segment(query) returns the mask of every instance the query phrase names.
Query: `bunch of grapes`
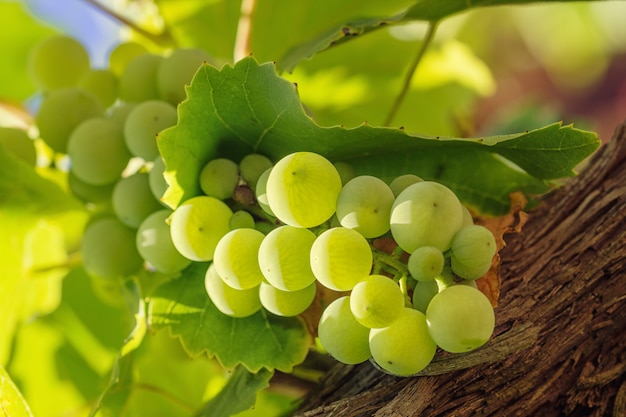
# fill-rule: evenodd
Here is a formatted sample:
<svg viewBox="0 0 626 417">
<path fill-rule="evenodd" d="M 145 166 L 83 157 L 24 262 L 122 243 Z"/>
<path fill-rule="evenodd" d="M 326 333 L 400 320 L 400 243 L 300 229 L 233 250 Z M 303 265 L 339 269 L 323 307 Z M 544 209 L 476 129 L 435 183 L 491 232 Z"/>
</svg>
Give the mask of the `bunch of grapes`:
<svg viewBox="0 0 626 417">
<path fill-rule="evenodd" d="M 310 152 L 296 152 L 282 158 L 275 165 L 263 155 L 249 154 L 239 163 L 223 158 L 213 159 L 206 164 L 199 179 L 204 195 L 191 198 L 181 204 L 171 215 L 171 235 L 174 245 L 183 256 L 197 262 L 212 262 L 206 273 L 205 288 L 213 303 L 222 313 L 234 317 L 248 317 L 263 308 L 276 315 L 296 316 L 308 309 L 315 299 L 318 286 L 324 286 L 339 296 L 325 308 L 318 325 L 319 341 L 324 349 L 341 362 L 354 365 L 372 358 L 381 368 L 396 375 L 411 375 L 425 368 L 434 357 L 437 346 L 448 352 L 466 352 L 482 346 L 490 337 L 494 328 L 494 311 L 487 297 L 476 288 L 475 280 L 488 273 L 497 248 L 493 235 L 487 228 L 473 224 L 471 216 L 451 190 L 441 184 L 410 175 L 398 177 L 389 184 L 371 175 L 354 176 L 345 164 L 333 164 L 321 155 Z M 382 237 L 392 237 L 399 247 L 393 256 L 376 250 L 373 241 Z"/>
<path fill-rule="evenodd" d="M 211 59 L 203 50 L 192 48 L 175 49 L 166 55 L 149 52 L 140 44 L 129 42 L 118 45 L 109 55 L 109 67 L 104 69 L 93 68 L 88 54 L 82 44 L 69 36 L 59 35 L 45 39 L 30 52 L 28 67 L 31 78 L 41 91 L 42 100 L 34 120 L 40 136 L 55 161 L 70 161 L 64 166 L 58 163 L 57 168 L 67 170 L 67 189 L 91 209 L 92 215 L 85 229 L 81 250 L 85 268 L 92 276 L 104 278 L 125 277 L 137 272 L 147 264 L 150 269 L 170 274 L 179 272 L 191 263 L 174 248 L 166 221 L 172 212 L 160 200 L 167 186 L 163 176 L 165 167 L 159 152 L 156 139 L 159 132 L 177 123 L 177 104 L 186 98 L 185 87 L 201 65 Z"/>
</svg>

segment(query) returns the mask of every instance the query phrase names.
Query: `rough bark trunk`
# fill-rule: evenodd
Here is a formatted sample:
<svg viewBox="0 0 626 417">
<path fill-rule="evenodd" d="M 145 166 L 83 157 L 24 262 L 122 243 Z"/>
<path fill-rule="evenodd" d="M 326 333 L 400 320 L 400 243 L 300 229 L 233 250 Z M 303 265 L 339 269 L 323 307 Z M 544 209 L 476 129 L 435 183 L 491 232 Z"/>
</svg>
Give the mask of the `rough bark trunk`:
<svg viewBox="0 0 626 417">
<path fill-rule="evenodd" d="M 502 250 L 502 281 L 500 302 L 496 310 L 496 332 L 490 345 L 452 363 L 461 368 L 480 360 L 487 362 L 439 375 L 399 378 L 381 373 L 368 362 L 354 367 L 338 365 L 325 378 L 319 388 L 304 401 L 297 415 L 302 417 L 323 416 L 543 416 L 626 416 L 626 163 L 626 125 L 619 125 L 611 141 L 600 149 L 580 175 L 549 195 L 531 214 L 521 233 L 505 236 L 508 246 Z"/>
</svg>

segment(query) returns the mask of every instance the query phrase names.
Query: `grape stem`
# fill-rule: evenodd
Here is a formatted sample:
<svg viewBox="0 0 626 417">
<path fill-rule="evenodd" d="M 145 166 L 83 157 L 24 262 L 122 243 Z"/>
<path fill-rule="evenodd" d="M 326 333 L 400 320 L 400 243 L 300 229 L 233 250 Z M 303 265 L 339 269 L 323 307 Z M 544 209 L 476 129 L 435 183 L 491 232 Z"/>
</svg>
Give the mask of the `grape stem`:
<svg viewBox="0 0 626 417">
<path fill-rule="evenodd" d="M 386 266 L 390 267 L 400 275 L 403 276 L 408 276 L 409 274 L 408 268 L 404 262 L 403 262 L 395 256 L 382 252 L 372 247 L 372 249 L 374 256 L 374 270 L 381 270 Z"/>
<path fill-rule="evenodd" d="M 234 62 L 236 62 L 251 54 L 251 47 L 250 49 L 253 16 L 256 6 L 257 0 L 243 0 L 241 4 L 240 15 L 237 28 L 234 51 Z"/>
<path fill-rule="evenodd" d="M 439 21 L 430 21 L 427 30 L 425 37 L 421 43 L 416 55 L 408 69 L 402 86 L 384 122 L 384 126 L 390 126 L 407 94 L 410 88 L 410 84 L 418 66 L 422 59 L 426 51 L 432 42 L 434 38 L 438 25 Z"/>
<path fill-rule="evenodd" d="M 95 0 L 81 0 L 90 5 L 103 14 L 119 22 L 155 43 L 163 45 L 170 45 L 176 43 L 167 29 L 163 29 L 160 33 L 153 33 L 141 27 L 135 22 L 122 15 L 113 9 L 106 6 Z"/>
</svg>

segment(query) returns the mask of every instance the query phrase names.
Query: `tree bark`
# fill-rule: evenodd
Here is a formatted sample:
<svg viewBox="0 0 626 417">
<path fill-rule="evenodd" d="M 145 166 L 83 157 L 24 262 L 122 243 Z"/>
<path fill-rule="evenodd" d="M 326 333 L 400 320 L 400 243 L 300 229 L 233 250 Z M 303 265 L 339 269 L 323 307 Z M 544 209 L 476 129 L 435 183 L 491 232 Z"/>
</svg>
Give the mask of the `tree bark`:
<svg viewBox="0 0 626 417">
<path fill-rule="evenodd" d="M 619 125 L 611 140 L 594 155 L 582 173 L 548 195 L 530 216 L 521 233 L 505 236 L 508 245 L 501 251 L 501 297 L 496 311 L 496 329 L 491 342 L 483 348 L 465 355 L 443 355 L 428 368 L 431 373 L 446 372 L 442 374 L 400 378 L 381 373 L 368 362 L 355 366 L 338 365 L 329 372 L 318 388 L 304 400 L 297 417 L 330 416 L 540 416 L 604 416 L 625 417 L 626 413 L 626 166 L 626 125 Z"/>
</svg>

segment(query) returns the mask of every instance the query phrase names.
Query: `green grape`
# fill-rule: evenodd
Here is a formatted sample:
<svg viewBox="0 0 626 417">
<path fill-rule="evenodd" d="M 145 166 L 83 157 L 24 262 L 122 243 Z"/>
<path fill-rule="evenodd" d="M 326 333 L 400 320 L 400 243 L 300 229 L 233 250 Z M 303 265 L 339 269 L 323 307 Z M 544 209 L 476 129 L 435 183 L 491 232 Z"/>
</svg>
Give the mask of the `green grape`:
<svg viewBox="0 0 626 417">
<path fill-rule="evenodd" d="M 36 162 L 36 152 L 34 142 L 23 129 L 4 127 L 0 127 L 0 145 L 9 153 L 31 166 L 35 166 Z"/>
<path fill-rule="evenodd" d="M 263 276 L 259 267 L 258 260 L 258 254 L 261 243 L 265 236 L 264 234 L 255 229 L 243 228 L 230 231 L 220 239 L 215 249 L 214 258 L 214 263 L 217 273 L 224 281 L 228 285 L 236 289 L 243 290 L 258 286 L 263 280 Z"/>
<path fill-rule="evenodd" d="M 259 286 L 244 290 L 235 289 L 227 285 L 218 274 L 214 264 L 210 264 L 205 276 L 205 289 L 211 300 L 219 311 L 228 316 L 238 318 L 248 317 L 260 310 L 262 306 L 259 297 Z"/>
<path fill-rule="evenodd" d="M 326 287 L 336 291 L 350 291 L 360 281 L 368 276 L 372 267 L 373 255 L 368 242 L 363 236 L 354 230 L 341 227 L 337 227 L 325 231 L 317 237 L 311 248 L 310 255 L 311 268 L 317 280 Z"/>
<path fill-rule="evenodd" d="M 271 210 L 282 222 L 292 226 L 309 228 L 317 226 L 331 218 L 335 211 L 337 197 L 341 189 L 341 180 L 334 166 L 326 159 L 320 155 L 310 152 L 295 152 L 281 159 L 273 168 L 269 175 L 266 187 L 268 200 Z"/>
<path fill-rule="evenodd" d="M 61 88 L 75 86 L 81 77 L 90 68 L 90 61 L 88 53 L 81 43 L 75 39 L 64 35 L 56 35 L 45 39 L 36 45 L 30 52 L 28 59 L 27 68 L 31 79 L 41 90 L 53 90 Z"/>
<path fill-rule="evenodd" d="M 394 202 L 394 195 L 388 185 L 381 180 L 373 176 L 363 175 L 354 178 L 344 185 L 338 196 L 336 204 L 336 214 L 342 226 L 357 231 L 367 238 L 379 237 L 389 231 L 389 219 L 392 206 Z"/>
<path fill-rule="evenodd" d="M 163 159 L 159 154 L 155 159 L 152 167 L 149 172 L 149 186 L 152 193 L 155 198 L 160 201 L 168 187 L 168 185 L 164 178 L 164 174 L 166 169 L 165 164 Z"/>
<path fill-rule="evenodd" d="M 465 285 L 454 285 L 447 288 L 435 295 L 428 306 L 426 316 L 430 335 L 440 348 L 451 353 L 459 353 L 471 351 L 485 344 L 492 335 L 495 324 L 495 317 L 493 309 L 487 297 L 478 289 Z"/>
<path fill-rule="evenodd" d="M 418 281 L 415 286 L 413 290 L 412 299 L 412 304 L 414 308 L 420 311 L 425 314 L 428 306 L 433 297 L 439 292 L 438 282 L 434 280 L 429 281 Z"/>
<path fill-rule="evenodd" d="M 157 84 L 160 98 L 175 105 L 182 101 L 186 98 L 185 85 L 189 85 L 193 77 L 203 63 L 212 61 L 210 57 L 204 50 L 197 48 L 179 48 L 173 50 L 171 54 L 163 59 L 159 66 L 157 73 Z"/>
<path fill-rule="evenodd" d="M 104 217 L 89 223 L 85 229 L 81 245 L 81 249 L 84 267 L 89 274 L 104 278 L 124 277 L 136 272 L 141 268 L 143 261 L 137 250 L 135 243 L 135 230 L 129 228 L 116 219 L 109 217 Z"/>
<path fill-rule="evenodd" d="M 246 183 L 254 190 L 258 181 L 260 176 L 267 170 L 271 168 L 273 165 L 270 159 L 260 154 L 248 154 L 239 162 L 239 172 Z"/>
<path fill-rule="evenodd" d="M 426 317 L 422 312 L 405 306 L 400 312 L 396 320 L 388 327 L 377 329 L 371 329 L 369 337 L 369 344 L 373 359 L 381 368 L 392 374 L 400 376 L 408 376 L 423 370 L 434 358 L 437 346 L 429 334 L 429 330 L 426 321 Z"/>
<path fill-rule="evenodd" d="M 112 199 L 112 203 L 114 212 L 120 221 L 126 225 L 133 228 L 137 228 L 147 216 L 163 207 L 154 197 L 149 187 L 149 177 L 148 173 L 142 172 L 138 172 L 130 176 L 120 179 L 116 184 L 113 190 Z"/>
<path fill-rule="evenodd" d="M 170 229 L 173 244 L 181 254 L 192 261 L 203 262 L 213 260 L 214 252 L 218 242 L 224 235 L 230 231 L 229 220 L 232 215 L 231 209 L 219 199 L 206 196 L 196 196 L 185 201 L 175 209 L 171 216 Z"/>
<path fill-rule="evenodd" d="M 315 234 L 309 230 L 286 225 L 277 228 L 268 233 L 261 243 L 258 254 L 258 264 L 266 280 L 274 287 L 284 291 L 295 291 L 303 289 L 315 281 L 315 277 L 311 269 L 310 258 L 311 247 L 316 239 Z"/>
<path fill-rule="evenodd" d="M 233 192 L 238 184 L 239 178 L 239 174 L 238 165 L 230 159 L 224 158 L 217 158 L 209 161 L 203 168 L 200 173 L 199 179 L 200 187 L 205 194 L 223 200 L 232 197 Z"/>
<path fill-rule="evenodd" d="M 400 247 L 407 252 L 411 253 L 420 246 L 433 246 L 444 252 L 448 249 L 455 233 L 461 228 L 463 220 L 463 212 L 461 203 L 453 192 L 442 184 L 429 181 L 423 181 L 411 185 L 399 194 L 394 203 L 391 212 L 391 233 Z"/>
<path fill-rule="evenodd" d="M 344 185 L 356 176 L 354 169 L 350 164 L 343 162 L 336 162 L 333 164 L 337 170 L 339 174 L 341 179 L 342 185 Z"/>
<path fill-rule="evenodd" d="M 130 112 L 136 107 L 137 103 L 118 102 L 113 106 L 108 109 L 108 113 L 106 117 L 116 122 L 123 127 Z"/>
<path fill-rule="evenodd" d="M 159 94 L 157 84 L 157 72 L 160 64 L 164 58 L 158 55 L 149 53 L 146 53 L 136 56 L 128 62 L 121 75 L 119 81 L 119 97 L 123 100 L 130 102 L 140 102 L 159 99 Z"/>
<path fill-rule="evenodd" d="M 176 273 L 184 269 L 191 264 L 191 260 L 184 257 L 177 251 L 172 242 L 169 225 L 167 224 L 167 220 L 171 213 L 170 210 L 163 209 L 150 214 L 139 226 L 136 236 L 136 243 L 138 251 L 142 258 L 151 265 L 158 271 L 165 273 Z"/>
<path fill-rule="evenodd" d="M 128 41 L 117 45 L 109 54 L 109 69 L 118 77 L 122 75 L 128 63 L 138 56 L 148 53 L 148 50 L 142 45 L 132 41 Z"/>
<path fill-rule="evenodd" d="M 39 131 L 40 136 L 48 146 L 57 152 L 66 153 L 68 140 L 74 129 L 82 122 L 91 118 L 103 115 L 103 109 L 97 98 L 90 93 L 80 88 L 65 88 L 63 89 L 55 90 L 45 97 L 35 117 L 35 121 Z"/>
<path fill-rule="evenodd" d="M 263 307 L 272 313 L 280 316 L 289 317 L 295 316 L 302 313 L 312 304 L 316 294 L 316 284 L 313 283 L 302 289 L 294 291 L 285 291 L 278 289 L 267 283 L 263 282 L 260 285 L 259 296 Z"/>
<path fill-rule="evenodd" d="M 128 148 L 134 156 L 140 157 L 147 161 L 153 161 L 159 154 L 156 138 L 158 133 L 168 127 L 175 125 L 177 121 L 177 112 L 175 107 L 166 102 L 158 100 L 150 100 L 138 104 L 128 115 L 124 127 L 124 135 Z"/>
<path fill-rule="evenodd" d="M 463 207 L 463 227 L 467 226 L 472 225 L 474 224 L 473 217 L 468 208 L 464 206 Z"/>
<path fill-rule="evenodd" d="M 255 228 L 255 224 L 254 217 L 248 212 L 244 210 L 235 211 L 229 220 L 229 226 L 231 230 L 242 228 Z"/>
<path fill-rule="evenodd" d="M 436 277 L 441 274 L 444 268 L 445 262 L 444 254 L 438 248 L 431 246 L 422 246 L 413 251 L 409 257 L 407 264 L 408 270 L 413 278 L 419 281 L 425 281 L 432 280 Z"/>
<path fill-rule="evenodd" d="M 460 229 L 453 238 L 450 250 L 451 254 L 451 265 L 454 273 L 465 279 L 473 280 L 481 277 L 488 272 L 492 264 L 492 259 L 498 249 L 493 234 L 485 227 L 478 225 L 470 225 Z"/>
<path fill-rule="evenodd" d="M 255 229 L 265 234 L 269 233 L 277 227 L 275 224 L 267 222 L 268 221 L 256 221 L 255 224 Z"/>
<path fill-rule="evenodd" d="M 454 274 L 451 267 L 446 266 L 440 275 L 435 278 L 435 281 L 438 287 L 438 293 L 451 286 L 460 285 L 474 286 L 474 288 L 478 288 L 474 280 L 466 280 Z"/>
<path fill-rule="evenodd" d="M 372 275 L 359 282 L 354 287 L 350 296 L 350 308 L 356 320 L 365 327 L 372 328 L 380 328 L 389 326 L 394 322 L 404 307 L 404 296 L 399 287 L 393 280 L 388 277 L 381 275 Z"/>
<path fill-rule="evenodd" d="M 73 195 L 86 202 L 99 203 L 110 201 L 112 196 L 113 191 L 115 184 L 115 182 L 109 184 L 97 185 L 88 184 L 77 177 L 71 169 L 67 176 L 68 186 Z"/>
<path fill-rule="evenodd" d="M 393 193 L 396 198 L 404 189 L 405 189 L 409 186 L 418 182 L 422 182 L 423 180 L 422 178 L 416 175 L 412 174 L 407 174 L 396 177 L 392 180 L 389 186 Z"/>
<path fill-rule="evenodd" d="M 103 118 L 91 118 L 80 124 L 72 133 L 68 142 L 68 154 L 71 160 L 72 170 L 77 178 L 89 184 L 98 185 L 109 184 L 116 181 L 126 167 L 131 156 L 126 147 L 120 126 L 112 120 Z"/>
<path fill-rule="evenodd" d="M 118 96 L 118 79 L 110 70 L 102 69 L 90 69 L 89 71 L 85 72 L 79 81 L 78 86 L 91 93 L 98 99 L 104 108 L 106 108 L 114 104 Z"/>
<path fill-rule="evenodd" d="M 255 189 L 255 193 L 258 204 L 264 212 L 272 216 L 275 216 L 270 207 L 268 202 L 266 188 L 267 180 L 272 169 L 273 168 L 269 168 L 265 171 L 264 171 L 258 179 Z"/>
<path fill-rule="evenodd" d="M 324 349 L 332 356 L 339 361 L 346 364 L 356 364 L 361 363 L 369 359 L 371 355 L 368 342 L 370 329 L 366 328 L 356 321 L 350 309 L 349 296 L 344 296 L 333 301 L 323 312 L 319 322 L 318 331 L 320 342 Z"/>
</svg>

